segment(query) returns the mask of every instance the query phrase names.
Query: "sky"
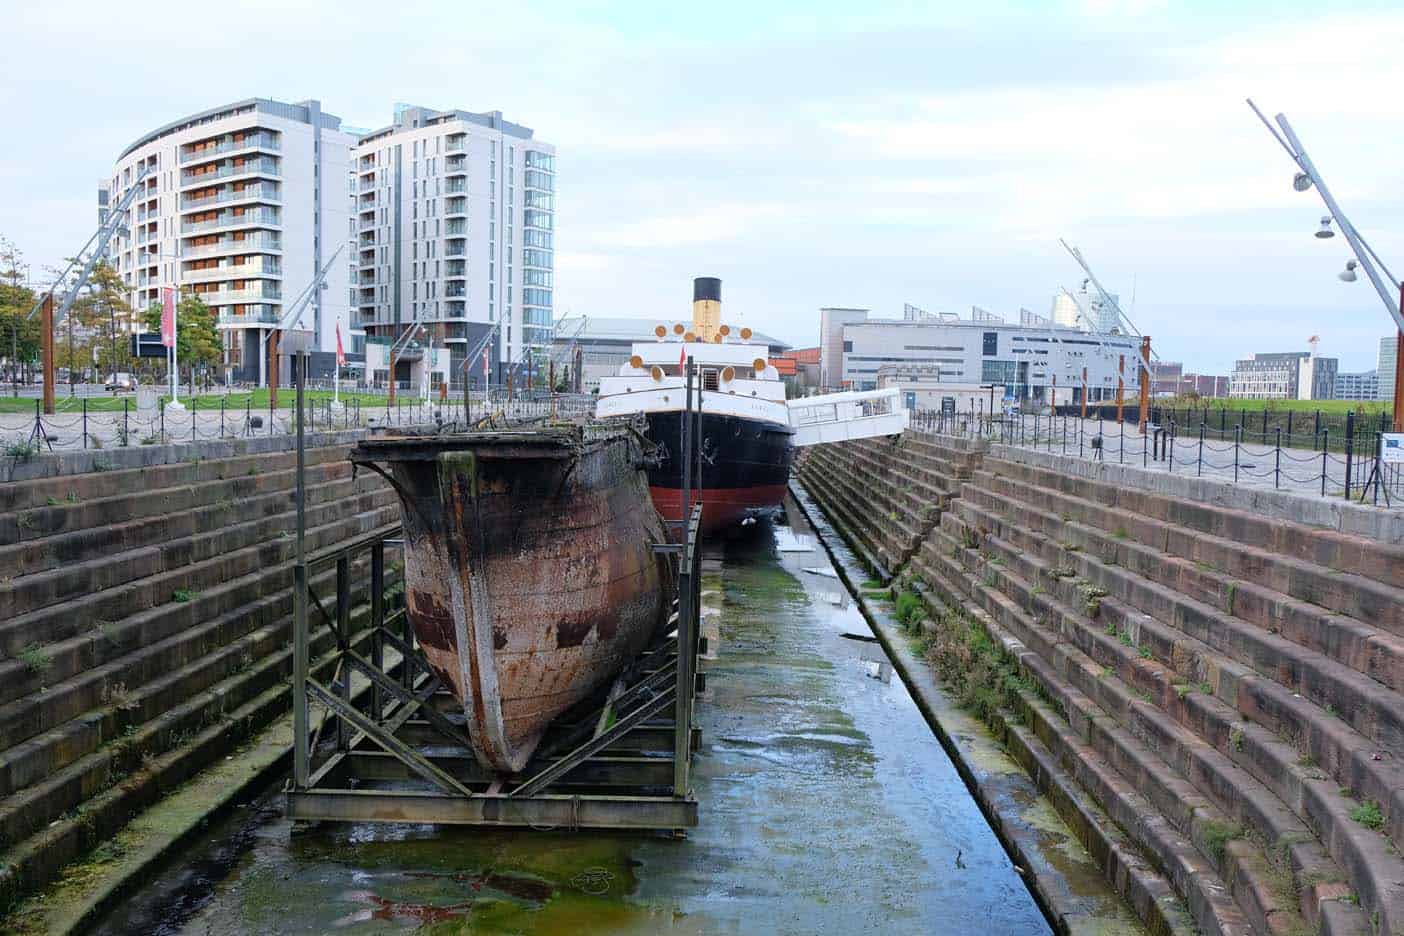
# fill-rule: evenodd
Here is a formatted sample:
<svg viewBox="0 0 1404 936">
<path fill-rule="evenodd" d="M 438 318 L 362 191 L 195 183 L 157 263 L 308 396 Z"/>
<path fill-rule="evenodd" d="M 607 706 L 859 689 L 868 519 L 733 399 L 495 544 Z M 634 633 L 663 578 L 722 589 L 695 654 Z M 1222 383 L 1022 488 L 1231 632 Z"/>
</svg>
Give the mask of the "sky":
<svg viewBox="0 0 1404 936">
<path fill-rule="evenodd" d="M 1020 307 L 1047 314 L 1054 293 L 1083 279 L 1058 239 L 1077 245 L 1163 359 L 1217 374 L 1252 352 L 1306 350 L 1310 335 L 1347 370 L 1369 370 L 1392 323 L 1369 283 L 1337 280 L 1350 252 L 1343 238 L 1313 238 L 1323 207 L 1316 192 L 1293 192 L 1294 165 L 1243 102 L 1251 95 L 1269 116 L 1285 112 L 1347 216 L 1398 276 L 1404 271 L 1404 12 L 1388 3 L 1171 3 L 1152 0 L 1073 0 L 1063 3 L 885 3 L 779 2 L 500 4 L 416 1 L 323 4 L 270 0 L 211 5 L 155 0 L 133 5 L 46 0 L 10 10 L 0 84 L 6 131 L 0 153 L 0 234 L 18 244 L 35 271 L 75 251 L 96 226 L 95 188 L 125 146 L 149 130 L 194 112 L 248 97 L 313 99 L 354 127 L 386 126 L 397 102 L 502 113 L 558 147 L 556 314 L 686 319 L 695 275 L 723 278 L 724 317 L 802 346 L 817 344 L 820 306 L 866 306 L 877 316 L 900 317 L 904 303 L 968 316 L 972 304 L 1017 320 Z"/>
</svg>

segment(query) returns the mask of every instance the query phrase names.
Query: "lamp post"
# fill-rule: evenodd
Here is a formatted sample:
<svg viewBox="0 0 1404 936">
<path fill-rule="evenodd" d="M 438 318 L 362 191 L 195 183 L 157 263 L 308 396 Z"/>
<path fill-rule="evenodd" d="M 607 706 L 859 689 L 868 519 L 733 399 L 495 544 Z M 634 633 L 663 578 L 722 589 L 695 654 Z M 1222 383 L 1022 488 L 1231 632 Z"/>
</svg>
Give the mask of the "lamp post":
<svg viewBox="0 0 1404 936">
<path fill-rule="evenodd" d="M 1350 222 L 1325 184 L 1284 114 L 1278 113 L 1275 118 L 1279 132 L 1250 98 L 1247 103 L 1300 169 L 1293 179 L 1293 189 L 1302 192 L 1315 187 L 1330 215 L 1322 218 L 1316 237 L 1330 239 L 1332 220 L 1346 239 L 1355 255 L 1355 262 L 1349 262 L 1339 278 L 1347 283 L 1357 281 L 1356 268 L 1363 270 L 1395 323 L 1397 331 L 1396 362 L 1393 408 L 1393 428 L 1395 432 L 1404 432 L 1404 352 L 1404 284 L 1396 279 Z M 1399 295 L 1394 296 L 1396 285 Z"/>
</svg>

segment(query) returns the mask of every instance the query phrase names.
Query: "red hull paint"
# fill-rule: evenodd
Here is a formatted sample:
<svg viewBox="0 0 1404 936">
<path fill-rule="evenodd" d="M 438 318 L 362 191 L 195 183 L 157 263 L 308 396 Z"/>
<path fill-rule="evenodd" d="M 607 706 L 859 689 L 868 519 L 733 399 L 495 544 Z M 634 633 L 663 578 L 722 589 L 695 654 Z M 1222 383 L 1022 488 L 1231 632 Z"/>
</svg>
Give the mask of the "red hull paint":
<svg viewBox="0 0 1404 936">
<path fill-rule="evenodd" d="M 787 488 L 783 485 L 760 485 L 742 488 L 701 489 L 700 497 L 703 504 L 702 532 L 707 533 L 735 524 L 752 511 L 759 509 L 776 508 L 782 504 Z M 649 490 L 655 507 L 665 520 L 674 521 L 682 519 L 682 503 L 681 490 L 674 488 L 651 486 Z"/>
</svg>

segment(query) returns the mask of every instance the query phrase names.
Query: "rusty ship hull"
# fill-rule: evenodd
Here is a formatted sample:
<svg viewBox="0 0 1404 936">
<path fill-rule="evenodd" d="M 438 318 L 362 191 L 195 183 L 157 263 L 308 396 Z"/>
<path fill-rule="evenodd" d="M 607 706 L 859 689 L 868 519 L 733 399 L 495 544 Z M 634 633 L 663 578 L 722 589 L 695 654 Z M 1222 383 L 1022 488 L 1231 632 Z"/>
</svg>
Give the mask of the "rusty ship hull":
<svg viewBox="0 0 1404 936">
<path fill-rule="evenodd" d="M 641 652 L 665 618 L 672 599 L 668 560 L 651 549 L 667 537 L 649 496 L 640 441 L 627 431 L 565 427 L 416 436 L 386 436 L 363 441 L 352 455 L 353 461 L 384 473 L 400 495 L 405 536 L 406 610 L 428 664 L 462 704 L 472 750 L 482 765 L 504 774 L 522 770 L 553 719 L 599 688 Z"/>
</svg>

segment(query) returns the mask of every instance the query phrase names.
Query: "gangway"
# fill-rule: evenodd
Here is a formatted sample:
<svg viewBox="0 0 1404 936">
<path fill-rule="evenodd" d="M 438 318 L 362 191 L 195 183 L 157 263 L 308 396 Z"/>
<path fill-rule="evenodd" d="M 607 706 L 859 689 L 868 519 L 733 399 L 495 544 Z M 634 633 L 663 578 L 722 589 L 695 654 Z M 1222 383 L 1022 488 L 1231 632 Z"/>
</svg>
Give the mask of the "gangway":
<svg viewBox="0 0 1404 936">
<path fill-rule="evenodd" d="M 796 430 L 792 442 L 797 447 L 900 434 L 909 426 L 909 413 L 899 406 L 900 388 L 891 387 L 872 391 L 849 391 L 824 394 L 787 401 L 791 426 Z"/>
</svg>

